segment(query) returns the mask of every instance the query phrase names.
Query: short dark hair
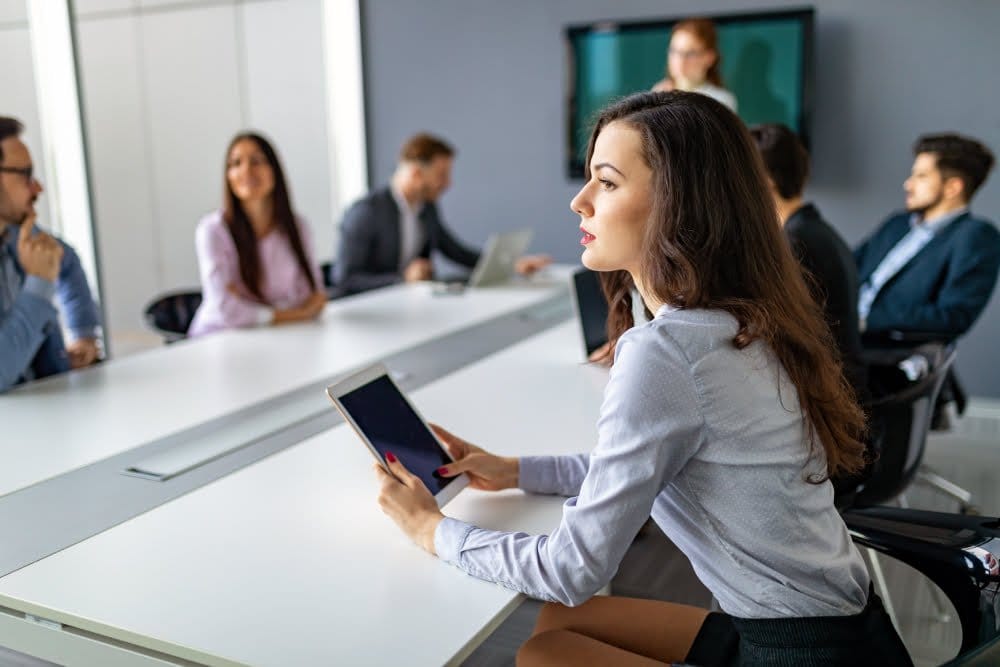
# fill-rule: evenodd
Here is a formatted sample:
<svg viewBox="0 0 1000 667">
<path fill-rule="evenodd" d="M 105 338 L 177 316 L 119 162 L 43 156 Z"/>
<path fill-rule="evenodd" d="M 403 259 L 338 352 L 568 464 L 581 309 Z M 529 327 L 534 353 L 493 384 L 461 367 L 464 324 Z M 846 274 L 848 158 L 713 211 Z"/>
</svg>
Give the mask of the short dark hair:
<svg viewBox="0 0 1000 667">
<path fill-rule="evenodd" d="M 994 156 L 986 146 L 977 140 L 952 133 L 922 135 L 915 143 L 913 149 L 915 156 L 925 152 L 935 156 L 938 168 L 946 178 L 957 177 L 962 180 L 965 200 L 969 201 L 986 179 L 994 164 Z"/>
<path fill-rule="evenodd" d="M 24 126 L 20 121 L 12 117 L 0 116 L 0 142 L 12 137 L 18 137 L 24 130 Z M 0 161 L 4 159 L 2 146 L 0 146 Z"/>
<path fill-rule="evenodd" d="M 400 161 L 408 162 L 413 161 L 426 164 L 438 156 L 452 157 L 455 153 L 455 149 L 444 140 L 428 133 L 418 133 L 406 141 L 400 150 Z"/>
<path fill-rule="evenodd" d="M 786 126 L 778 124 L 763 124 L 750 127 L 750 133 L 757 146 L 769 176 L 774 183 L 781 197 L 788 199 L 798 196 L 803 192 L 809 173 L 809 155 L 796 134 Z"/>
</svg>

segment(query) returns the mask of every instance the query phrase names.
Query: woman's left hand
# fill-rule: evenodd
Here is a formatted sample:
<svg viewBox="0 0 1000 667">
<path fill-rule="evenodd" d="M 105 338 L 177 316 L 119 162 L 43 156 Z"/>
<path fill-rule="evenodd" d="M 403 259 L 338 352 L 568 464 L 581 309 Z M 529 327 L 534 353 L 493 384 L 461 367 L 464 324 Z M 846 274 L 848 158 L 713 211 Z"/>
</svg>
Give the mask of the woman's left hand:
<svg viewBox="0 0 1000 667">
<path fill-rule="evenodd" d="M 386 453 L 386 460 L 392 475 L 387 472 L 380 464 L 374 464 L 380 487 L 378 498 L 378 502 L 383 512 L 387 515 L 415 542 L 430 553 L 436 555 L 434 547 L 434 537 L 437 526 L 444 517 L 438 508 L 435 500 L 423 482 L 407 470 L 403 464 L 391 453 Z"/>
</svg>

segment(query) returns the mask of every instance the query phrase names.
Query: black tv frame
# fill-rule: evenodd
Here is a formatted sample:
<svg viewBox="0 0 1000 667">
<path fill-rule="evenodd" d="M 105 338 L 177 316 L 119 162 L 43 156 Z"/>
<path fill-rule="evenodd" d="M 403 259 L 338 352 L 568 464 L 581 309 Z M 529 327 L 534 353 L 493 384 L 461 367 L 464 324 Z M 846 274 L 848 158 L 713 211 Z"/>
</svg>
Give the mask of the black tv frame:
<svg viewBox="0 0 1000 667">
<path fill-rule="evenodd" d="M 575 154 L 576 138 L 581 128 L 575 127 L 577 105 L 574 67 L 575 57 L 573 46 L 574 37 L 580 34 L 607 30 L 611 27 L 620 32 L 661 27 L 667 28 L 683 20 L 696 16 L 710 19 L 717 25 L 756 19 L 767 20 L 800 19 L 804 27 L 802 39 L 803 63 L 800 82 L 801 100 L 798 121 L 800 138 L 807 150 L 811 148 L 811 127 L 814 99 L 814 49 L 815 8 L 807 6 L 771 11 L 754 11 L 722 15 L 700 14 L 688 14 L 680 17 L 624 21 L 604 20 L 568 26 L 564 30 L 565 49 L 567 60 L 567 74 L 566 127 L 565 140 L 567 173 L 570 180 L 584 177 L 584 164 Z"/>
</svg>

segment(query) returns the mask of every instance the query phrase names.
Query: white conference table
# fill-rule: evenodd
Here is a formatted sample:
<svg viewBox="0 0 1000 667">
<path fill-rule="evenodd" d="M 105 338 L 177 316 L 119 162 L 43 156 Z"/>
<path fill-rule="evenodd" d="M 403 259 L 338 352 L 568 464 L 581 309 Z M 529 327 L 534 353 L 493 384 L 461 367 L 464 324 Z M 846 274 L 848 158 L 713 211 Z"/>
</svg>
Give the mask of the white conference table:
<svg viewBox="0 0 1000 667">
<path fill-rule="evenodd" d="M 521 600 L 519 593 L 474 579 L 432 557 L 413 545 L 377 508 L 371 455 L 346 426 L 340 425 L 0 579 L 0 606 L 62 624 L 62 630 L 0 615 L 0 636 L 6 632 L 12 648 L 70 664 L 159 664 L 156 655 L 211 665 L 437 665 L 461 661 Z M 416 391 L 411 398 L 424 416 L 499 454 L 587 452 L 596 442 L 596 421 L 608 371 L 582 363 L 576 321 L 569 321 L 492 355 Z M 446 514 L 491 528 L 546 532 L 558 524 L 563 499 L 512 492 L 489 494 L 465 489 L 445 509 Z"/>
<path fill-rule="evenodd" d="M 216 333 L 26 385 L 0 395 L 0 496 L 178 432 L 200 425 L 439 337 L 540 302 L 566 289 L 565 267 L 556 267 L 548 280 L 469 290 L 460 295 L 435 296 L 429 283 L 401 285 L 331 302 L 317 322 Z M 322 409 L 324 397 L 317 396 L 317 409 Z"/>
</svg>

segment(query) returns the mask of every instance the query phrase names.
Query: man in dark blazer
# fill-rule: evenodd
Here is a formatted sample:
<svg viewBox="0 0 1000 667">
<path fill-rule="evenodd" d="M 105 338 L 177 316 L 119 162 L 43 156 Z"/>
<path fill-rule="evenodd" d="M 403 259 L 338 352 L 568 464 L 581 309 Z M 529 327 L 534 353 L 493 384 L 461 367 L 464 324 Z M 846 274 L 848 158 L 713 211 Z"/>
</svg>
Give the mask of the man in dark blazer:
<svg viewBox="0 0 1000 667">
<path fill-rule="evenodd" d="M 922 136 L 914 146 L 915 157 L 910 176 L 904 183 L 907 211 L 893 215 L 854 251 L 860 283 L 858 303 L 861 328 L 868 334 L 894 330 L 939 334 L 943 340 L 952 340 L 966 333 L 988 303 L 1000 269 L 1000 234 L 991 222 L 973 216 L 968 207 L 974 194 L 986 179 L 994 163 L 993 154 L 979 141 L 953 134 Z"/>
<path fill-rule="evenodd" d="M 809 156 L 799 139 L 790 129 L 781 124 L 755 125 L 750 131 L 763 160 L 776 209 L 785 234 L 796 257 L 807 274 L 807 281 L 815 299 L 823 307 L 842 360 L 845 375 L 860 401 L 868 400 L 866 364 L 862 360 L 862 350 L 857 313 L 858 278 L 851 251 L 837 231 L 825 220 L 815 205 L 804 200 L 804 190 L 809 174 Z"/>
<path fill-rule="evenodd" d="M 340 228 L 339 245 L 335 253 L 334 281 L 338 288 L 350 294 L 404 282 L 432 279 L 431 253 L 436 250 L 453 261 L 471 269 L 479 260 L 479 252 L 465 246 L 454 237 L 441 220 L 436 202 L 449 186 L 455 150 L 438 137 L 421 133 L 408 140 L 401 149 L 399 164 L 389 186 L 374 191 L 352 205 L 345 214 Z M 519 273 L 530 274 L 552 261 L 546 256 L 526 256 L 519 259 L 516 266 Z"/>
</svg>

